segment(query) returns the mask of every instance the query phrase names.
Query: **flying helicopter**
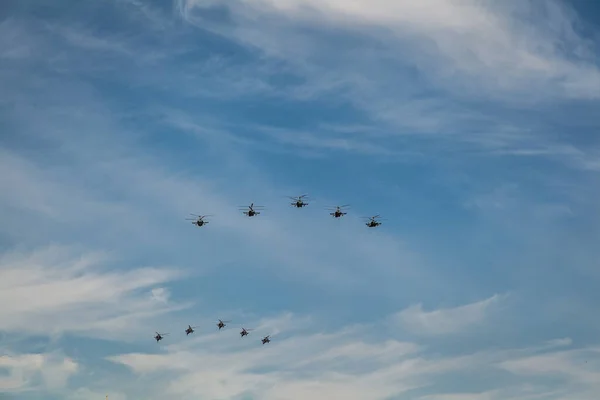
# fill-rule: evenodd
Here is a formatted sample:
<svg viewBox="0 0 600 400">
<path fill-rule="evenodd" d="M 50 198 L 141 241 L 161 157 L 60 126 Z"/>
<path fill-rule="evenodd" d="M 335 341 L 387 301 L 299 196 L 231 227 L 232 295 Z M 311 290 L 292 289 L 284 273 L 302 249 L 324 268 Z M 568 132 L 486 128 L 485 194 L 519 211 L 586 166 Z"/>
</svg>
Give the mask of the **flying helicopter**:
<svg viewBox="0 0 600 400">
<path fill-rule="evenodd" d="M 240 210 L 242 211 L 245 216 L 251 217 L 259 215 L 261 213 L 260 211 L 265 207 L 261 206 L 255 206 L 254 203 L 251 203 L 250 206 L 240 206 Z M 242 210 L 247 210 L 248 211 L 244 211 Z"/>
<path fill-rule="evenodd" d="M 192 224 L 196 225 L 199 227 L 201 227 L 209 223 L 209 221 L 206 221 L 205 218 L 213 215 L 206 215 L 202 216 L 189 213 L 195 218 L 186 218 L 186 220 L 188 220 L 192 221 Z"/>
<path fill-rule="evenodd" d="M 196 327 L 198 326 L 192 327 L 190 326 L 192 325 L 188 325 L 188 328 L 185 330 L 186 336 L 194 332 L 194 329 L 198 328 Z"/>
<path fill-rule="evenodd" d="M 342 217 L 348 213 L 344 211 L 341 209 L 345 209 L 350 206 L 348 205 L 341 205 L 343 206 L 339 206 L 327 208 L 331 211 L 330 213 L 334 218 L 338 218 Z"/>
<path fill-rule="evenodd" d="M 287 197 L 293 201 L 290 205 L 297 208 L 301 208 L 306 206 L 310 203 L 304 201 L 305 197 L 306 199 L 308 195 L 304 194 L 306 195 L 296 196 L 298 197 L 291 197 L 289 196 Z"/>
<path fill-rule="evenodd" d="M 262 340 L 261 339 L 263 345 L 267 343 L 270 343 L 270 335 L 265 336 Z"/>
<path fill-rule="evenodd" d="M 242 328 L 242 331 L 240 333 L 241 337 L 247 336 L 250 333 L 248 332 L 253 330 L 252 329 L 248 329 Z"/>
<path fill-rule="evenodd" d="M 168 333 L 161 333 L 163 334 L 156 332 L 156 336 L 153 338 L 158 342 L 163 339 L 163 337 L 168 335 Z"/>
<path fill-rule="evenodd" d="M 371 228 L 376 227 L 382 225 L 381 219 L 379 214 L 372 217 L 362 217 L 367 220 L 369 220 L 364 224 L 368 227 Z"/>
<path fill-rule="evenodd" d="M 226 323 L 232 322 L 230 321 L 223 321 L 219 319 L 217 325 L 219 330 L 220 330 L 226 326 Z"/>
</svg>

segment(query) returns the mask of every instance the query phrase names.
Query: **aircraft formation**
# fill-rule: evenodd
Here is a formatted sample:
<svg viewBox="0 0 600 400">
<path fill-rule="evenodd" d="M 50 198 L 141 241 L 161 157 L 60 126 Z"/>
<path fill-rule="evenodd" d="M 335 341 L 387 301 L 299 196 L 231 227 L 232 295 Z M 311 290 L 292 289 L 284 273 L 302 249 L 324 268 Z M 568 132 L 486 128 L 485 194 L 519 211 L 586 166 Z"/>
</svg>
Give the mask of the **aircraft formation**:
<svg viewBox="0 0 600 400">
<path fill-rule="evenodd" d="M 156 334 L 154 337 L 157 343 L 165 338 L 170 333 L 163 333 L 155 332 Z M 198 327 L 189 325 L 184 331 L 186 334 L 186 336 L 193 334 Z M 224 321 L 219 319 L 217 324 L 218 330 L 220 330 L 226 327 L 227 323 L 229 323 L 232 321 Z M 243 327 L 240 332 L 240 337 L 242 338 L 249 335 L 249 333 L 254 329 L 247 329 Z M 261 340 L 263 345 L 271 342 L 270 335 L 266 335 Z"/>
<path fill-rule="evenodd" d="M 248 206 L 240 206 L 239 209 L 242 213 L 244 215 L 248 217 L 254 217 L 260 215 L 263 210 L 264 212 L 264 206 L 255 205 L 253 202 Z M 347 209 L 351 206 L 348 204 L 338 206 L 328 207 L 325 209 L 331 212 L 328 214 L 337 219 L 347 215 Z M 307 199 L 307 194 L 299 196 L 289 196 L 287 197 L 293 201 L 289 205 L 296 208 L 304 208 L 310 204 L 304 200 Z M 205 219 L 213 215 L 205 215 L 189 214 L 193 217 L 185 219 L 193 222 L 190 223 L 199 227 L 203 227 L 210 222 Z M 365 225 L 370 228 L 373 228 L 382 225 L 382 220 L 380 214 L 369 217 L 361 217 L 366 220 Z"/>
<path fill-rule="evenodd" d="M 265 207 L 252 203 L 248 206 L 240 206 L 239 209 L 246 217 L 254 217 L 259 216 Z M 341 218 L 347 214 L 347 209 L 351 206 L 348 204 L 337 206 L 325 208 L 329 211 L 329 215 L 336 219 Z M 310 204 L 305 200 L 309 197 L 305 194 L 300 196 L 286 196 L 291 200 L 290 205 L 295 208 L 304 208 Z M 192 218 L 185 218 L 197 227 L 203 227 L 210 223 L 205 219 L 213 215 L 206 215 L 190 214 Z M 369 228 L 374 228 L 382 225 L 382 217 L 378 214 L 371 217 L 361 217 L 366 220 L 365 226 Z M 226 327 L 231 321 L 225 321 L 219 319 L 216 325 L 219 331 Z M 158 342 L 164 339 L 170 333 L 162 333 L 156 332 L 154 339 Z M 194 333 L 197 326 L 189 325 L 184 331 L 187 336 Z M 242 327 L 240 333 L 241 338 L 248 336 L 253 329 L 247 329 Z M 271 342 L 271 335 L 266 335 L 261 340 L 263 345 Z"/>
</svg>

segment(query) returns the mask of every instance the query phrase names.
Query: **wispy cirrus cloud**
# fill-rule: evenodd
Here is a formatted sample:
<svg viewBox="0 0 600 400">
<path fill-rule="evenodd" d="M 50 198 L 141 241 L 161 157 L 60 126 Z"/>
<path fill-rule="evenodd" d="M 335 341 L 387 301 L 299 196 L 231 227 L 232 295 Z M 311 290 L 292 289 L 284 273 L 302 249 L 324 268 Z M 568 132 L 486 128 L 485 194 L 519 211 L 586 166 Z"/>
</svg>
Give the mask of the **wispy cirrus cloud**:
<svg viewBox="0 0 600 400">
<path fill-rule="evenodd" d="M 379 133 L 352 137 L 340 137 L 335 131 L 314 125 L 301 129 L 277 122 L 260 125 L 238 115 L 233 130 L 245 132 L 242 143 L 260 143 L 253 148 L 281 152 L 284 148 L 335 149 L 401 159 L 411 154 L 426 155 L 457 153 L 548 158 L 577 168 L 596 170 L 596 148 L 576 146 L 551 133 L 555 126 L 540 124 L 539 114 L 555 112 L 569 98 L 570 88 L 580 87 L 594 94 L 594 52 L 591 42 L 578 31 L 579 17 L 559 2 L 549 2 L 542 8 L 512 4 L 499 7 L 490 2 L 442 2 L 424 10 L 413 2 L 383 3 L 372 9 L 359 1 L 347 9 L 337 2 L 313 4 L 250 2 L 234 7 L 229 4 L 182 0 L 176 4 L 184 20 L 198 25 L 198 35 L 213 31 L 249 46 L 243 60 L 227 54 L 213 53 L 207 57 L 199 57 L 186 39 L 186 33 L 164 9 L 148 3 L 124 2 L 117 8 L 144 25 L 145 35 L 100 35 L 81 26 L 46 24 L 47 34 L 28 32 L 19 42 L 37 54 L 53 47 L 75 46 L 72 52 L 61 52 L 51 64 L 56 70 L 92 77 L 118 70 L 121 82 L 138 88 L 151 87 L 164 97 L 175 90 L 186 98 L 229 102 L 260 97 L 296 101 L 296 110 L 308 101 L 317 101 L 337 112 L 347 106 L 358 110 L 355 123 L 367 123 Z M 246 128 L 252 122 L 258 127 L 255 131 L 280 136 L 278 147 L 259 137 L 248 140 L 253 133 Z M 221 121 L 210 128 L 205 118 L 200 123 L 205 130 L 224 130 Z M 514 104 L 529 98 L 536 103 L 515 111 Z M 423 85 L 437 87 L 454 84 L 435 95 Z M 594 123 L 588 114 L 568 124 Z M 411 75 L 415 69 L 426 78 L 417 85 Z M 509 97 L 510 107 L 496 102 L 495 95 Z M 212 9 L 224 11 L 231 18 L 219 20 Z M 76 50 L 91 52 L 88 58 L 72 57 Z M 9 32 L 20 25 L 13 20 L 5 23 Z M 319 28 L 333 24 L 339 35 Z M 356 58 L 360 47 L 371 56 Z M 262 50 L 266 57 L 255 57 L 254 49 Z M 227 111 L 219 119 L 233 120 Z M 429 70 L 433 65 L 443 65 L 442 70 Z M 474 94 L 465 89 L 464 85 L 473 85 Z M 170 46 L 152 47 L 156 41 Z M 279 113 L 283 110 L 267 109 L 267 113 Z M 432 134 L 440 144 L 432 146 Z M 291 23 L 277 24 L 282 17 Z M 337 57 L 331 59 L 332 49 L 336 50 Z M 564 48 L 573 48 L 575 57 Z M 529 20 L 537 21 L 531 30 Z M 260 29 L 253 23 L 260 18 Z M 349 26 L 347 20 L 360 23 Z M 541 98 L 552 104 L 540 103 Z"/>
<path fill-rule="evenodd" d="M 0 313 L 4 332 L 15 335 L 59 335 L 67 333 L 74 333 L 103 338 L 119 338 L 134 337 L 144 331 L 146 322 L 187 305 L 168 304 L 163 290 L 158 286 L 183 277 L 181 272 L 173 269 L 159 268 L 137 268 L 125 273 L 99 267 L 107 259 L 97 254 L 78 254 L 71 249 L 58 247 L 49 247 L 30 253 L 21 254 L 17 253 L 3 255 L 0 259 L 0 298 L 4 305 Z M 155 293 L 164 293 L 161 304 L 154 301 Z"/>
<path fill-rule="evenodd" d="M 288 1 L 282 2 L 258 0 L 225 4 L 202 0 L 178 0 L 181 12 L 189 22 L 204 22 L 203 26 L 259 47 L 275 55 L 299 60 L 312 54 L 318 44 L 299 34 L 298 29 L 301 25 L 316 26 L 333 23 L 338 28 L 352 30 L 386 29 L 397 42 L 390 44 L 390 37 L 382 30 L 369 32 L 389 40 L 385 43 L 398 52 L 402 49 L 408 52 L 418 66 L 424 69 L 434 66 L 445 66 L 427 71 L 439 78 L 435 83 L 467 85 L 475 83 L 478 90 L 483 85 L 495 91 L 522 91 L 524 84 L 539 90 L 550 80 L 556 79 L 554 87 L 549 90 L 577 97 L 593 97 L 600 93 L 600 72 L 596 66 L 597 56 L 594 52 L 593 43 L 583 38 L 575 29 L 579 22 L 576 16 L 560 2 L 552 1 L 537 7 L 531 1 L 498 5 L 492 2 L 470 1 L 465 2 L 432 0 L 422 2 L 381 0 L 376 2 L 356 1 L 350 3 L 334 0 L 322 2 L 312 1 Z M 283 46 L 284 41 L 268 39 L 267 30 L 273 30 L 303 44 L 300 48 Z M 219 10 L 228 16 L 220 23 L 210 19 L 210 10 Z M 263 31 L 259 31 L 252 20 L 261 18 Z M 460 76 L 463 80 L 447 80 L 453 76 Z M 531 28 L 531 19 L 537 23 Z"/>
<path fill-rule="evenodd" d="M 8 372 L 7 376 L 0 377 L 0 390 L 5 393 L 28 391 L 49 391 L 53 393 L 60 390 L 64 390 L 68 383 L 70 376 L 78 372 L 78 364 L 70 358 L 58 353 L 49 353 L 45 354 L 34 354 L 4 355 L 0 356 L 0 368 L 7 370 Z"/>
<path fill-rule="evenodd" d="M 226 346 L 221 343 L 238 335 L 237 330 L 221 332 L 165 347 L 166 353 L 158 354 L 132 353 L 109 357 L 110 361 L 128 366 L 132 372 L 149 382 L 160 376 L 169 376 L 169 382 L 164 393 L 175 396 L 203 396 L 219 398 L 234 398 L 246 396 L 274 399 L 300 399 L 309 396 L 317 399 L 341 396 L 351 399 L 369 398 L 380 399 L 388 398 L 453 399 L 462 395 L 475 399 L 532 399 L 538 396 L 560 396 L 563 390 L 575 390 L 577 381 L 559 389 L 553 381 L 553 375 L 540 374 L 545 379 L 533 386 L 527 384 L 527 377 L 521 370 L 511 369 L 511 376 L 502 383 L 495 381 L 486 381 L 478 392 L 452 394 L 445 391 L 442 381 L 489 376 L 499 366 L 505 368 L 536 353 L 545 352 L 541 357 L 552 358 L 564 353 L 544 344 L 527 348 L 483 351 L 446 357 L 431 355 L 429 347 L 388 335 L 396 330 L 383 324 L 348 326 L 328 333 L 298 335 L 293 327 L 286 325 L 283 335 L 275 335 L 270 345 L 253 347 L 262 335 L 272 333 L 269 329 L 256 329 L 247 337 Z M 594 383 L 588 380 L 585 385 L 576 389 L 582 399 L 591 399 Z M 575 373 L 576 379 L 584 379 L 587 374 L 594 374 L 595 367 L 588 365 Z M 568 365 L 565 360 L 555 360 L 551 371 L 560 371 Z M 478 307 L 478 302 L 464 307 Z M 576 351 L 567 351 L 570 358 Z M 595 361 L 598 356 L 588 353 Z"/>
<path fill-rule="evenodd" d="M 427 335 L 443 335 L 461 332 L 483 322 L 489 308 L 502 299 L 502 296 L 495 295 L 487 299 L 474 303 L 453 308 L 441 309 L 433 311 L 424 311 L 421 304 L 414 305 L 397 314 L 395 318 L 404 328 L 416 333 Z"/>
<path fill-rule="evenodd" d="M 386 145 L 406 146 L 397 136 L 416 135 L 411 145 L 429 152 L 481 152 L 504 156 L 524 155 L 554 159 L 580 169 L 593 167 L 596 149 L 576 147 L 549 134 L 553 126 L 539 126 L 539 119 L 523 117 L 524 112 L 535 115 L 542 110 L 557 109 L 569 99 L 582 99 L 594 102 L 600 92 L 600 71 L 597 67 L 598 58 L 592 40 L 580 32 L 581 19 L 563 3 L 554 0 L 537 7 L 533 2 L 499 4 L 476 1 L 429 1 L 426 5 L 410 1 L 346 2 L 253 1 L 224 4 L 200 0 L 179 0 L 178 4 L 182 17 L 202 30 L 208 30 L 262 51 L 270 58 L 284 61 L 303 80 L 302 88 L 312 86 L 311 92 L 331 101 L 333 93 L 367 114 L 371 122 L 380 125 L 378 131 L 390 131 Z M 432 148 L 428 135 L 434 135 L 444 144 Z M 224 18 L 213 18 L 221 12 Z"/>
</svg>

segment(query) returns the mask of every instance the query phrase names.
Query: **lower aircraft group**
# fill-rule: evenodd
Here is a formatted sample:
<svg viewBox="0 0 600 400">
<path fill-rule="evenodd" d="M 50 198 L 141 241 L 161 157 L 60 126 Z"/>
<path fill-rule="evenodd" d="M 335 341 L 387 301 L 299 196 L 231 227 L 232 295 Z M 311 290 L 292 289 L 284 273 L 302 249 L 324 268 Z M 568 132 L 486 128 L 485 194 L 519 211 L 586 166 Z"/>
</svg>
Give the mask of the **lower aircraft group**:
<svg viewBox="0 0 600 400">
<path fill-rule="evenodd" d="M 248 217 L 260 216 L 263 206 L 258 206 L 252 203 L 248 206 L 239 207 L 241 212 Z M 345 210 L 350 205 L 340 205 L 342 206 L 329 207 L 330 215 L 335 218 L 340 218 L 347 214 Z M 307 195 L 302 195 L 295 197 L 289 197 L 292 201 L 290 205 L 297 208 L 302 208 L 308 205 L 306 201 Z M 194 225 L 201 227 L 209 223 L 206 219 L 209 215 L 199 215 L 191 214 L 194 218 L 187 218 L 187 220 L 191 220 Z M 372 217 L 362 217 L 368 220 L 365 224 L 369 229 L 381 225 L 379 214 Z M 156 332 L 155 340 L 158 342 L 164 338 L 169 333 L 160 333 Z M 219 330 L 223 329 L 229 321 L 218 320 L 217 326 Z M 186 335 L 192 334 L 197 327 L 193 327 L 190 324 L 185 331 Z M 242 328 L 240 335 L 242 337 L 247 336 L 252 329 L 248 329 Z M 270 334 L 261 339 L 263 345 L 270 342 Z"/>
<path fill-rule="evenodd" d="M 155 340 L 158 342 L 164 339 L 164 336 L 168 336 L 168 333 L 160 333 L 156 332 Z M 190 325 L 187 326 L 189 327 L 185 329 L 186 337 L 195 332 L 196 327 L 193 327 Z M 218 320 L 217 326 L 219 330 L 223 329 L 229 321 Z M 252 329 L 241 328 L 243 329 L 239 332 L 241 337 L 247 336 Z M 261 339 L 263 345 L 270 342 L 270 336 L 272 335 L 267 335 Z"/>
</svg>

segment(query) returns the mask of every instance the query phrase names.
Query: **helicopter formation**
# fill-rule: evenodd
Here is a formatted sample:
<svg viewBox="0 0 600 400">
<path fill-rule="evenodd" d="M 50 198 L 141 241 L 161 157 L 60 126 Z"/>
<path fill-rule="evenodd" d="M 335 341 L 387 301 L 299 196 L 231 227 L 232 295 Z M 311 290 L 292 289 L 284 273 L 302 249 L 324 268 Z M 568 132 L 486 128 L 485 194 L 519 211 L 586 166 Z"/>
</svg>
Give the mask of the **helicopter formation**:
<svg viewBox="0 0 600 400">
<path fill-rule="evenodd" d="M 246 217 L 254 217 L 260 215 L 264 208 L 264 206 L 255 205 L 253 202 L 248 206 L 240 206 L 239 209 Z M 347 215 L 347 209 L 351 206 L 348 204 L 338 206 L 330 207 L 325 208 L 331 212 L 328 214 L 337 219 Z M 305 194 L 298 196 L 286 196 L 293 201 L 289 204 L 296 208 L 304 208 L 310 204 L 304 200 L 309 196 Z M 186 220 L 190 220 L 195 226 L 202 227 L 210 222 L 205 219 L 213 215 L 203 215 L 189 214 L 194 218 L 186 218 Z M 380 214 L 370 217 L 361 217 L 368 221 L 364 224 L 371 229 L 382 225 L 382 220 Z"/>
<path fill-rule="evenodd" d="M 249 206 L 240 206 L 239 210 L 244 215 L 248 217 L 256 217 L 264 210 L 264 206 L 256 205 L 252 202 Z M 351 206 L 348 204 L 325 208 L 329 211 L 329 215 L 336 219 L 341 218 L 348 214 L 347 209 Z M 291 200 L 290 205 L 295 208 L 303 208 L 309 205 L 308 199 L 308 195 L 304 194 L 299 196 L 285 196 Z M 185 218 L 197 227 L 202 227 L 210 223 L 205 219 L 213 215 L 206 215 L 190 214 L 191 218 Z M 380 226 L 383 220 L 379 214 L 369 217 L 361 217 L 366 221 L 365 224 L 368 228 L 374 228 Z M 216 325 L 219 331 L 226 327 L 229 321 L 219 319 Z M 189 325 L 184 331 L 187 336 L 194 333 L 197 326 Z M 169 334 L 156 332 L 154 339 L 158 342 L 162 340 Z M 241 338 L 248 336 L 253 329 L 247 329 L 242 327 L 240 333 Z M 271 342 L 270 334 L 260 339 L 263 345 Z"/>
<path fill-rule="evenodd" d="M 165 338 L 164 337 L 169 335 L 169 333 L 163 333 L 155 332 L 156 334 L 154 337 L 157 343 Z M 188 336 L 196 331 L 194 330 L 199 327 L 196 326 L 192 327 L 193 326 L 189 325 L 184 331 L 187 337 Z M 219 319 L 217 324 L 218 330 L 223 329 L 230 321 L 224 321 Z M 240 337 L 244 337 L 249 335 L 249 333 L 254 329 L 247 329 L 243 327 L 240 333 Z M 270 336 L 272 335 L 267 335 L 261 339 L 262 344 L 270 343 Z"/>
</svg>

